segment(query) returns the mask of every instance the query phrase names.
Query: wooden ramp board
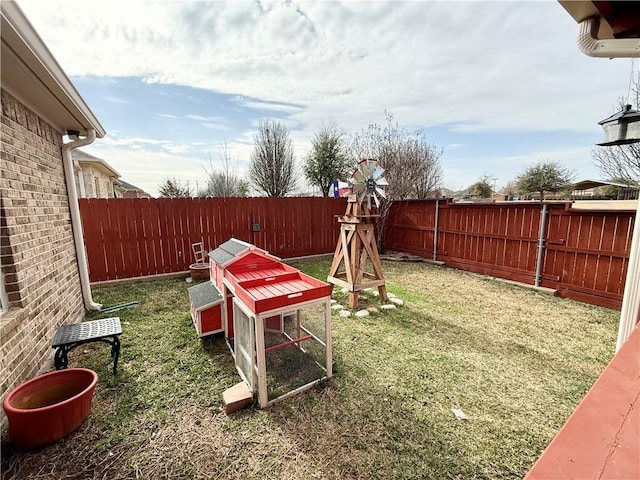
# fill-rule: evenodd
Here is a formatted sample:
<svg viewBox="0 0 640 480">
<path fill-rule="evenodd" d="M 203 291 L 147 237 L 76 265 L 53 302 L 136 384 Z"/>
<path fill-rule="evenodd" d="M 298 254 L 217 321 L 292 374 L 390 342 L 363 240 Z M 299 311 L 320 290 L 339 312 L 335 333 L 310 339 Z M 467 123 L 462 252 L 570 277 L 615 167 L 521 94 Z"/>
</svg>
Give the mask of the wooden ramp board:
<svg viewBox="0 0 640 480">
<path fill-rule="evenodd" d="M 247 407 L 253 404 L 253 397 L 251 392 L 246 383 L 243 381 L 226 390 L 223 393 L 223 403 L 226 414 L 230 414 L 236 411 Z"/>
</svg>

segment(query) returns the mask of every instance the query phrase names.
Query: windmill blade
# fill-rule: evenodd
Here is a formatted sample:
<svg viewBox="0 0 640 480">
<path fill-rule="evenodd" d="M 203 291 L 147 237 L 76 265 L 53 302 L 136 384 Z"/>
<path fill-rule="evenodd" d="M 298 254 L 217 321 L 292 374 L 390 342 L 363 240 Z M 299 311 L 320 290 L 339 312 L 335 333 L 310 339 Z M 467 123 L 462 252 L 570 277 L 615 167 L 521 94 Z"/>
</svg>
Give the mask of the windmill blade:
<svg viewBox="0 0 640 480">
<path fill-rule="evenodd" d="M 364 199 L 367 194 L 366 189 L 363 189 L 358 195 L 358 203 L 362 204 L 362 203 Z"/>
<path fill-rule="evenodd" d="M 355 180 L 356 183 L 360 183 L 361 184 L 365 182 L 366 178 L 361 172 L 360 170 L 355 170 L 351 178 Z"/>
<path fill-rule="evenodd" d="M 359 193 L 364 190 L 365 190 L 365 188 L 364 184 L 360 183 L 356 184 L 355 183 L 352 187 L 352 192 L 355 193 Z"/>
<path fill-rule="evenodd" d="M 389 184 L 387 180 L 383 177 L 384 178 L 381 178 L 376 181 L 376 185 L 379 186 L 388 186 Z"/>
<path fill-rule="evenodd" d="M 384 175 L 385 171 L 385 169 L 379 165 L 376 165 L 375 169 L 373 173 L 372 178 L 377 181 L 379 179 Z"/>
<path fill-rule="evenodd" d="M 361 164 L 360 169 L 361 173 L 367 178 L 371 177 L 373 170 L 370 165 L 368 161 L 366 161 Z"/>
<path fill-rule="evenodd" d="M 377 208 L 379 208 L 380 204 L 380 199 L 379 201 L 378 195 L 373 195 L 375 201 L 376 207 Z"/>
<path fill-rule="evenodd" d="M 378 195 L 382 196 L 381 197 L 386 199 L 386 195 L 383 189 L 379 187 L 376 187 L 375 189 Z"/>
<path fill-rule="evenodd" d="M 367 207 L 370 211 L 371 207 L 371 195 L 367 195 Z"/>
</svg>

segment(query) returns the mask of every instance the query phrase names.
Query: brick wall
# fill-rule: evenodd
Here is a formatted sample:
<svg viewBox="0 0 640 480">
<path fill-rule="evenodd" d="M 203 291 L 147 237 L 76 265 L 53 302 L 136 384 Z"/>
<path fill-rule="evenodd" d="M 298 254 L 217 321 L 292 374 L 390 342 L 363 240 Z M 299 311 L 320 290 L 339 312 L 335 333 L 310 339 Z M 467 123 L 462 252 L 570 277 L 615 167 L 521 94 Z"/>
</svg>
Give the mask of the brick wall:
<svg viewBox="0 0 640 480">
<path fill-rule="evenodd" d="M 1 129 L 0 168 L 1 213 L 0 258 L 10 309 L 0 314 L 0 397 L 19 384 L 35 375 L 50 360 L 53 351 L 50 346 L 56 328 L 63 323 L 73 323 L 82 320 L 84 312 L 61 154 L 62 135 L 5 91 L 1 90 L 2 110 Z"/>
</svg>

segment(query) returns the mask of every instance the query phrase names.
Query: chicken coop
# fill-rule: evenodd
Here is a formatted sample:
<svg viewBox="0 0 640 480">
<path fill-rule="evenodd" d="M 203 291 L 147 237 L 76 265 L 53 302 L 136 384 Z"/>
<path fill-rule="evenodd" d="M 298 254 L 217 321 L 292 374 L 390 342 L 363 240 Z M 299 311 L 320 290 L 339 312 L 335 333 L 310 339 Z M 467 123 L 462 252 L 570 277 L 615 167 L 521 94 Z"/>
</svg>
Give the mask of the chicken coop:
<svg viewBox="0 0 640 480">
<path fill-rule="evenodd" d="M 332 376 L 331 320 L 330 307 L 331 286 L 281 262 L 279 258 L 251 244 L 232 238 L 209 253 L 210 281 L 189 288 L 192 317 L 199 337 L 224 333 L 239 374 L 252 392 L 257 393 L 259 405 L 262 409 L 273 402 L 303 391 Z"/>
</svg>

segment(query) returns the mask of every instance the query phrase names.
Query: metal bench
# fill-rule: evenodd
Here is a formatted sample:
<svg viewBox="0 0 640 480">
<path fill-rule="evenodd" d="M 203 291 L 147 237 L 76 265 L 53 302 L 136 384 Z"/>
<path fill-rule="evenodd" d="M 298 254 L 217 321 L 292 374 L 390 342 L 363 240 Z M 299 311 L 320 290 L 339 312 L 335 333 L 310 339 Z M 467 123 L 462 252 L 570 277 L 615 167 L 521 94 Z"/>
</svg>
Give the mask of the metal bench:
<svg viewBox="0 0 640 480">
<path fill-rule="evenodd" d="M 56 370 L 67 368 L 68 364 L 68 353 L 75 348 L 79 346 L 87 343 L 99 341 L 107 343 L 111 345 L 111 356 L 114 362 L 113 373 L 116 374 L 120 348 L 120 343 L 119 336 L 122 332 L 122 330 L 119 317 L 108 318 L 68 325 L 61 325 L 56 332 L 53 340 L 52 347 L 57 349 L 54 356 L 54 363 Z"/>
</svg>

